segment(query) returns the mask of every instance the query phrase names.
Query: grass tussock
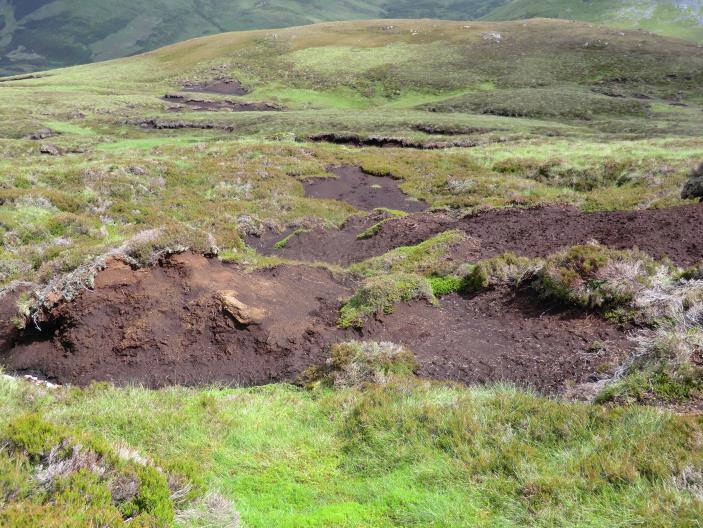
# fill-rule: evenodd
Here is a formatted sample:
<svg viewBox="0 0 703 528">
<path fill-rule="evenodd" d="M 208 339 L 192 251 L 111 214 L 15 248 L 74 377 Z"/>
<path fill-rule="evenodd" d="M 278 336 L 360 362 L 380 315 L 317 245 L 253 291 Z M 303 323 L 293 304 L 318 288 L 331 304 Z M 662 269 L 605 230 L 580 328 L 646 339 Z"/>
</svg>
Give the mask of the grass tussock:
<svg viewBox="0 0 703 528">
<path fill-rule="evenodd" d="M 633 337 L 635 348 L 631 356 L 620 369 L 617 380 L 600 395 L 600 401 L 637 402 L 645 403 L 694 401 L 703 398 L 703 282 L 699 280 L 670 280 L 660 282 L 657 288 L 646 289 L 638 295 L 634 302 L 635 309 L 647 315 L 652 322 L 650 328 L 643 329 Z"/>
<path fill-rule="evenodd" d="M 351 298 L 347 300 L 341 308 L 338 323 L 341 328 L 358 327 L 363 326 L 365 318 L 377 313 L 392 313 L 396 304 L 413 300 L 423 299 L 432 302 L 436 302 L 431 286 L 425 277 L 416 274 L 399 272 L 388 275 L 370 277 L 364 280 Z"/>
<path fill-rule="evenodd" d="M 333 345 L 331 349 L 331 357 L 324 365 L 308 369 L 302 377 L 302 383 L 309 388 L 324 386 L 338 388 L 363 387 L 370 384 L 378 385 L 387 383 L 398 376 L 405 376 L 413 374 L 417 370 L 418 365 L 412 352 L 408 351 L 404 346 L 389 342 L 351 341 Z"/>
<path fill-rule="evenodd" d="M 169 488 L 169 477 L 152 464 L 124 460 L 103 441 L 86 435 L 75 437 L 65 429 L 46 421 L 36 413 L 18 415 L 6 425 L 2 434 L 4 449 L 0 454 L 3 465 L 13 467 L 11 479 L 21 478 L 26 484 L 18 490 L 3 478 L 0 495 L 5 505 L 0 510 L 0 524 L 10 526 L 107 526 L 114 527 L 132 525 L 151 527 L 169 526 L 173 522 L 175 505 L 172 497 L 176 491 Z"/>
<path fill-rule="evenodd" d="M 39 412 L 20 412 L 3 426 L 0 436 L 0 470 L 0 526 L 33 527 L 35 526 L 87 528 L 97 526 L 114 528 L 130 526 L 157 528 L 175 526 L 190 526 L 232 528 L 239 526 L 239 516 L 229 500 L 213 492 L 205 492 L 201 480 L 187 463 L 176 461 L 159 466 L 154 461 L 123 445 L 111 445 L 99 435 L 77 430 L 48 421 Z M 3 383 L 15 383 L 6 379 Z"/>
<path fill-rule="evenodd" d="M 667 273 L 667 269 L 645 254 L 635 251 L 625 251 L 611 250 L 595 244 L 574 247 L 564 252 L 548 257 L 543 265 L 533 276 L 530 285 L 541 297 L 588 308 L 608 309 L 629 306 L 640 292 L 651 286 L 658 276 Z"/>
</svg>

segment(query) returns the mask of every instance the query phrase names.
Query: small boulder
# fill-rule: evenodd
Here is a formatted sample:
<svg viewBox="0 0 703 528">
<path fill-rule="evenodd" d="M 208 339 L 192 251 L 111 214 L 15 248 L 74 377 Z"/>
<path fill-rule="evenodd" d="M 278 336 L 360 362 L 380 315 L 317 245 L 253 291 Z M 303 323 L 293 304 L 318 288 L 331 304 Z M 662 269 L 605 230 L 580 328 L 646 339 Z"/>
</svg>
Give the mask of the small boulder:
<svg viewBox="0 0 703 528">
<path fill-rule="evenodd" d="M 26 139 L 35 140 L 41 140 L 49 138 L 54 136 L 55 132 L 48 128 L 42 128 L 26 136 Z"/>
<path fill-rule="evenodd" d="M 56 156 L 62 155 L 62 151 L 56 146 L 51 144 L 43 144 L 40 148 L 40 153 L 47 155 Z"/>
<path fill-rule="evenodd" d="M 246 326 L 254 324 L 260 324 L 263 319 L 268 313 L 263 309 L 249 306 L 236 298 L 236 291 L 219 291 L 216 296 L 218 300 L 222 303 L 223 310 L 235 319 L 239 323 Z"/>
<path fill-rule="evenodd" d="M 683 199 L 693 199 L 697 198 L 703 201 L 703 162 L 701 162 L 692 171 L 688 180 L 683 187 L 681 195 Z"/>
<path fill-rule="evenodd" d="M 503 41 L 503 36 L 502 34 L 498 32 L 490 31 L 491 32 L 482 33 L 482 36 L 483 40 L 487 41 L 491 41 L 499 43 Z"/>
</svg>

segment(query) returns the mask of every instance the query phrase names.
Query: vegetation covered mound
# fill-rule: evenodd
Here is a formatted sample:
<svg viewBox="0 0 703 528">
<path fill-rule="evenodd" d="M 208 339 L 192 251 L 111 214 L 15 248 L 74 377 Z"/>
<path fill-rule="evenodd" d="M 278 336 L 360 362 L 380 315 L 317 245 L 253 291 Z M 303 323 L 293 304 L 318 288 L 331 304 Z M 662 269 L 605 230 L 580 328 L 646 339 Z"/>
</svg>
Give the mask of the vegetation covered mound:
<svg viewBox="0 0 703 528">
<path fill-rule="evenodd" d="M 591 2 L 500 0 L 438 0 L 433 2 L 374 0 L 361 4 L 347 0 L 335 0 L 316 5 L 312 11 L 307 3 L 299 0 L 279 0 L 267 3 L 245 4 L 231 0 L 185 0 L 153 1 L 146 5 L 132 0 L 121 1 L 118 9 L 108 10 L 106 0 L 89 1 L 72 0 L 57 5 L 50 0 L 21 1 L 6 0 L 0 6 L 3 25 L 0 29 L 0 74 L 6 75 L 132 55 L 188 38 L 228 31 L 296 26 L 321 21 L 384 18 L 394 19 L 427 18 L 461 20 L 491 19 L 496 20 L 509 20 L 539 17 L 584 20 L 625 28 L 641 28 L 675 37 L 699 41 L 703 39 L 701 24 L 701 6 L 695 2 L 614 0 Z"/>
<path fill-rule="evenodd" d="M 84 527 L 100 525 L 106 527 L 140 526 L 145 527 L 170 527 L 181 515 L 184 519 L 199 516 L 203 522 L 215 521 L 229 510 L 231 521 L 238 521 L 238 514 L 223 497 L 220 511 L 208 511 L 201 506 L 202 480 L 192 481 L 181 471 L 177 461 L 173 472 L 165 470 L 126 446 L 112 447 L 99 436 L 82 431 L 71 432 L 66 428 L 47 421 L 38 413 L 28 411 L 7 419 L 0 434 L 0 467 L 2 471 L 0 482 L 0 525 L 18 527 L 62 527 L 67 526 Z"/>
</svg>

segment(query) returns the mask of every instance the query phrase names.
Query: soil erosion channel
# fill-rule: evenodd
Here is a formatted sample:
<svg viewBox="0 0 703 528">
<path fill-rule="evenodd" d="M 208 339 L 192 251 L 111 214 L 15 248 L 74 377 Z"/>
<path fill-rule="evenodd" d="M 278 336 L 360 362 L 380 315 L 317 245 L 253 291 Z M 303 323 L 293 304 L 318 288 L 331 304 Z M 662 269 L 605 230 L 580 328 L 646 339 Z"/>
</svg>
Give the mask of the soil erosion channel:
<svg viewBox="0 0 703 528">
<path fill-rule="evenodd" d="M 508 292 L 491 291 L 470 299 L 454 295 L 447 297 L 439 308 L 423 301 L 400 305 L 392 315 L 379 315 L 361 329 L 340 330 L 336 325 L 340 300 L 350 296 L 353 289 L 326 270 L 304 266 L 281 266 L 248 274 L 218 261 L 190 253 L 173 256 L 152 268 L 135 270 L 116 260 L 96 276 L 94 290 L 84 292 L 72 302 L 57 306 L 39 323 L 41 331 L 32 326 L 16 335 L 0 354 L 0 362 L 10 371 L 39 375 L 60 383 L 87 384 L 94 380 L 108 380 L 119 384 L 140 383 L 153 387 L 175 384 L 196 385 L 217 382 L 246 385 L 295 380 L 305 368 L 322 363 L 329 355 L 329 346 L 334 342 L 351 339 L 381 339 L 404 343 L 416 353 L 422 376 L 472 383 L 493 380 L 508 380 L 549 393 L 561 390 L 567 383 L 591 381 L 627 347 L 624 336 L 602 320 L 585 314 L 550 312 Z"/>
<path fill-rule="evenodd" d="M 405 344 L 417 355 L 422 376 L 470 383 L 506 380 L 547 393 L 560 392 L 575 384 L 597 381 L 610 373 L 630 349 L 625 335 L 595 315 L 537 304 L 529 297 L 499 288 L 472 296 L 447 295 L 437 307 L 423 300 L 401 304 L 390 314 L 379 314 L 367 320 L 361 329 L 340 329 L 337 325 L 340 306 L 358 286 L 353 279 L 308 265 L 284 265 L 248 273 L 214 259 L 188 253 L 168 257 L 152 268 L 135 270 L 115 259 L 96 275 L 94 290 L 86 290 L 70 303 L 62 303 L 43 313 L 38 325 L 17 331 L 13 322 L 18 291 L 0 299 L 0 363 L 13 372 L 35 374 L 60 383 L 86 384 L 99 379 L 121 384 L 140 383 L 153 387 L 175 384 L 196 385 L 219 382 L 236 386 L 295 380 L 308 367 L 326 361 L 332 343 L 351 339 L 388 340 Z M 656 257 L 668 257 L 681 266 L 703 260 L 703 246 L 699 229 L 703 221 L 703 205 L 631 212 L 584 213 L 572 207 L 548 206 L 530 209 L 496 209 L 461 218 L 445 212 L 421 212 L 427 205 L 407 198 L 393 179 L 369 176 L 353 166 L 335 169 L 336 178 L 317 180 L 306 185 L 309 196 L 344 200 L 363 210 L 385 207 L 413 213 L 398 219 L 381 210 L 350 218 L 340 230 L 315 229 L 294 237 L 281 249 L 272 248 L 282 233 L 270 233 L 248 241 L 259 250 L 301 260 L 346 264 L 382 254 L 398 246 L 416 244 L 448 229 L 460 229 L 470 235 L 465 243 L 455 247 L 449 257 L 466 263 L 510 251 L 527 256 L 546 255 L 565 247 L 594 240 L 616 248 L 638 247 Z M 359 233 L 383 221 L 369 238 L 357 239 Z"/>
<path fill-rule="evenodd" d="M 465 247 L 457 249 L 459 258 L 472 261 L 488 258 L 508 252 L 530 257 L 544 256 L 570 246 L 596 241 L 604 245 L 618 249 L 638 248 L 659 259 L 667 258 L 679 265 L 685 266 L 695 264 L 703 260 L 703 237 L 699 229 L 703 222 L 703 204 L 694 204 L 666 209 L 655 209 L 636 211 L 584 212 L 570 206 L 552 205 L 526 209 L 521 208 L 495 209 L 460 218 L 445 212 L 432 212 L 410 215 L 403 218 L 389 218 L 378 212 L 367 216 L 352 216 L 338 229 L 315 228 L 290 238 L 285 247 L 275 246 L 277 241 L 291 233 L 292 229 L 283 233 L 269 232 L 260 237 L 249 237 L 247 243 L 262 253 L 308 262 L 323 261 L 335 264 L 346 265 L 379 255 L 398 247 L 417 244 L 433 236 L 451 229 L 463 230 L 470 238 Z M 359 239 L 359 235 L 383 220 L 374 236 Z"/>
</svg>

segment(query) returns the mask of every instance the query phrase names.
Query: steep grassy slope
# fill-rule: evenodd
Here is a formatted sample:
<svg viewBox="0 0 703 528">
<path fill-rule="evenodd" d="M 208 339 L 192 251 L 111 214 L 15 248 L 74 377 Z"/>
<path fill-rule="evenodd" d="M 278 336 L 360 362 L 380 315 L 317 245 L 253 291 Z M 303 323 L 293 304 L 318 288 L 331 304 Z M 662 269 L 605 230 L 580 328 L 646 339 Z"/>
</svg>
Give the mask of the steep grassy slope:
<svg viewBox="0 0 703 528">
<path fill-rule="evenodd" d="M 327 20 L 345 20 L 375 18 L 435 18 L 457 20 L 481 19 L 508 20 L 538 16 L 593 21 L 628 28 L 642 28 L 672 36 L 700 41 L 703 37 L 701 3 L 696 1 L 650 0 L 644 2 L 629 0 L 600 0 L 596 2 L 531 1 L 481 0 L 402 1 L 374 0 L 370 2 L 347 0 L 304 2 L 297 0 L 269 0 L 262 2 L 247 0 L 156 0 L 148 3 L 126 0 L 111 2 L 104 0 L 0 0 L 0 72 L 5 74 L 39 70 L 133 54 L 192 37 L 225 31 L 293 26 Z"/>
</svg>

